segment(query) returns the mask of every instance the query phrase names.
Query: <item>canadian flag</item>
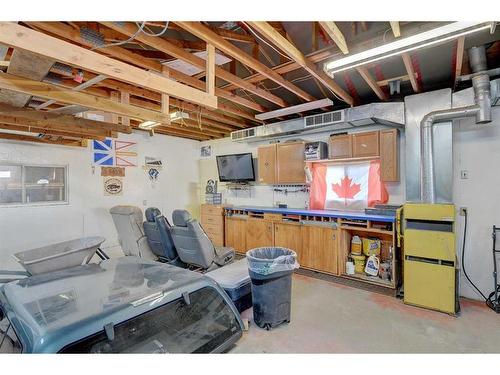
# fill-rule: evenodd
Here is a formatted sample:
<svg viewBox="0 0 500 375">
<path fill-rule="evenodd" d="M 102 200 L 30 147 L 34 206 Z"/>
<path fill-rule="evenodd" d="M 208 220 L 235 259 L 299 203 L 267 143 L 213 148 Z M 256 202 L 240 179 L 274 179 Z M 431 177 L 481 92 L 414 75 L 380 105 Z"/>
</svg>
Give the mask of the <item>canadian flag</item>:
<svg viewBox="0 0 500 375">
<path fill-rule="evenodd" d="M 312 182 L 310 190 L 310 209 L 345 209 L 360 210 L 379 203 L 386 203 L 388 200 L 388 194 L 380 175 L 380 160 L 366 162 L 343 164 L 329 164 L 313 163 L 312 170 Z"/>
</svg>

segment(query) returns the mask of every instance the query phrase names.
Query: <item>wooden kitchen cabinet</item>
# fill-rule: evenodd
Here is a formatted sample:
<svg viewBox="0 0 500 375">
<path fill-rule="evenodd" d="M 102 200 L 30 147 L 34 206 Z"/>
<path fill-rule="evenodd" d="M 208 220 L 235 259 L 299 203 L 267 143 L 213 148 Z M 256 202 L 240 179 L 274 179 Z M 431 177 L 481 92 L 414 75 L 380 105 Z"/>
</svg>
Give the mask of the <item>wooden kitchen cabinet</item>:
<svg viewBox="0 0 500 375">
<path fill-rule="evenodd" d="M 342 134 L 340 135 L 335 135 L 330 137 L 329 144 L 329 158 L 332 159 L 352 158 L 352 136 L 349 134 Z"/>
<path fill-rule="evenodd" d="M 277 161 L 276 165 L 277 169 L 277 183 L 283 184 L 298 183 L 305 183 L 304 163 L 305 159 L 304 154 L 305 146 L 305 142 L 291 142 L 277 145 Z"/>
<path fill-rule="evenodd" d="M 375 157 L 380 155 L 379 142 L 379 131 L 372 131 L 370 132 L 364 132 L 356 133 L 352 134 L 352 157 Z"/>
<path fill-rule="evenodd" d="M 225 218 L 225 246 L 234 248 L 237 253 L 243 254 L 247 251 L 246 242 L 246 224 L 247 220 L 243 218 L 233 217 L 229 216 Z"/>
<path fill-rule="evenodd" d="M 258 148 L 258 179 L 259 183 L 263 183 L 272 184 L 276 183 L 276 171 L 277 149 L 277 144 L 270 144 L 272 145 L 262 146 Z"/>
<path fill-rule="evenodd" d="M 299 259 L 300 259 L 302 251 L 301 225 L 297 223 L 279 223 L 275 222 L 274 225 L 274 246 L 278 247 L 282 247 L 290 249 L 296 252 Z"/>
<path fill-rule="evenodd" d="M 273 246 L 274 242 L 274 237 L 273 222 L 261 219 L 255 218 L 249 218 L 246 223 L 246 246 L 247 250 L 259 247 L 266 247 Z"/>
<path fill-rule="evenodd" d="M 323 272 L 333 274 L 338 274 L 338 260 L 337 237 L 337 230 L 333 228 L 311 225 L 303 225 L 301 233 L 302 237 L 302 251 L 299 258 L 301 266 Z"/>
<path fill-rule="evenodd" d="M 398 129 L 389 129 L 387 130 L 381 130 L 379 135 L 380 141 L 380 149 L 381 171 L 381 175 L 382 181 L 387 182 L 395 182 L 399 181 L 398 144 Z"/>
</svg>

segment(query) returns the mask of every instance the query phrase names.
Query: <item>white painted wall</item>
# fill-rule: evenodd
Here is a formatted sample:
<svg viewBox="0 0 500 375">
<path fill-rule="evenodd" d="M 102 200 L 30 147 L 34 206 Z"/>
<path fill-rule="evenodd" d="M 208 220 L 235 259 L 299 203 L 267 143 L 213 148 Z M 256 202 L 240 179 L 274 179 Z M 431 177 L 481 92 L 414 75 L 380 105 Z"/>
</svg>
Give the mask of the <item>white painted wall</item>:
<svg viewBox="0 0 500 375">
<path fill-rule="evenodd" d="M 486 125 L 476 125 L 473 119 L 463 119 L 456 123 L 453 137 L 454 141 L 454 180 L 453 184 L 454 202 L 458 211 L 459 207 L 468 207 L 468 222 L 465 263 L 468 275 L 487 297 L 493 289 L 493 277 L 492 241 L 491 234 L 493 225 L 500 226 L 500 107 L 493 107 L 492 112 L 493 121 Z M 462 274 L 461 281 L 461 295 L 477 299 L 481 298 Z M 461 260 L 464 217 L 457 216 L 457 255 Z M 467 170 L 469 175 L 465 180 L 460 178 L 460 170 Z M 499 257 L 496 262 L 500 266 Z"/>
<path fill-rule="evenodd" d="M 0 269 L 20 268 L 10 255 L 16 252 L 82 236 L 97 235 L 105 237 L 106 241 L 103 247 L 113 254 L 120 254 L 117 236 L 109 211 L 110 207 L 120 204 L 138 205 L 144 211 L 146 207 L 155 206 L 161 209 L 164 214 L 170 216 L 172 211 L 177 208 L 184 208 L 196 213 L 199 209 L 198 193 L 197 189 L 199 176 L 198 163 L 199 142 L 185 139 L 159 135 L 151 137 L 146 133 L 139 132 L 128 135 L 120 135 L 120 140 L 132 140 L 138 143 L 138 157 L 139 167 L 127 167 L 124 179 L 124 192 L 122 196 L 112 197 L 103 195 L 103 178 L 100 174 L 100 167 L 96 167 L 93 175 L 91 164 L 92 156 L 90 145 L 87 149 L 20 142 L 0 141 L 0 163 L 28 163 L 62 165 L 68 165 L 69 183 L 69 204 L 59 205 L 0 207 Z M 164 165 L 156 182 L 151 183 L 146 171 L 142 169 L 145 156 L 162 157 Z"/>
</svg>

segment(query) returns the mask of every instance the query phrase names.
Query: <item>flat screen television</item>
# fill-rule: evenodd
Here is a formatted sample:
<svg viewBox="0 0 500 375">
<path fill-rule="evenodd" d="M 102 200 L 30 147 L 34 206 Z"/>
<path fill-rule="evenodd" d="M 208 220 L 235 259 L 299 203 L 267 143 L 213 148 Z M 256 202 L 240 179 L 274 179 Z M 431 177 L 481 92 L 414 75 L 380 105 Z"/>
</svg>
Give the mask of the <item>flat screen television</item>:
<svg viewBox="0 0 500 375">
<path fill-rule="evenodd" d="M 251 153 L 244 153 L 240 154 L 222 155 L 216 157 L 219 177 L 219 182 L 240 182 L 255 181 L 255 177 L 253 161 Z"/>
</svg>

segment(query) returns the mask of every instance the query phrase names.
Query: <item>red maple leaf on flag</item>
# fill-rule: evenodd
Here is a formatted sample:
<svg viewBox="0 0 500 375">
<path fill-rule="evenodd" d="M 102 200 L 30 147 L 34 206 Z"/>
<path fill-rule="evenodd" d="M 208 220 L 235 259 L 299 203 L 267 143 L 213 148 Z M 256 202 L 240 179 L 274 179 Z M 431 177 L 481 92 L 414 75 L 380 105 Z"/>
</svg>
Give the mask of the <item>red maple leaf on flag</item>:
<svg viewBox="0 0 500 375">
<path fill-rule="evenodd" d="M 341 179 L 341 183 L 339 185 L 338 183 L 332 184 L 332 190 L 336 193 L 339 198 L 345 198 L 345 203 L 347 206 L 347 199 L 353 199 L 357 193 L 361 192 L 360 184 L 352 183 L 352 179 L 347 176 L 345 176 Z"/>
</svg>

